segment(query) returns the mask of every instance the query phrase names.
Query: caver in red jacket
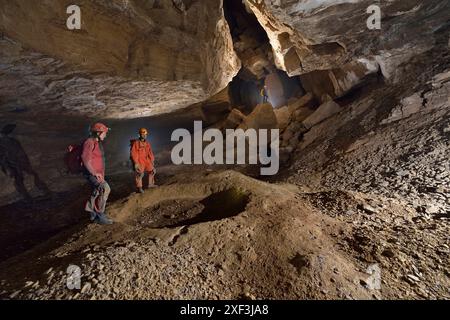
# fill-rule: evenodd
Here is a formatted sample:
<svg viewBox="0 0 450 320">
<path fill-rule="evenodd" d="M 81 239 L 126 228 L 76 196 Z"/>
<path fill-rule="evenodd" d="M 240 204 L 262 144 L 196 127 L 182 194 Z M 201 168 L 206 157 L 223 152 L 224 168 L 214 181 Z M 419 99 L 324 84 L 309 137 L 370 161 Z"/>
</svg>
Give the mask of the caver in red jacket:
<svg viewBox="0 0 450 320">
<path fill-rule="evenodd" d="M 88 138 L 84 143 L 81 157 L 84 165 L 88 172 L 92 175 L 101 174 L 104 178 L 105 172 L 105 162 L 103 148 L 101 144 L 97 139 L 93 138 Z"/>
<path fill-rule="evenodd" d="M 143 141 L 139 139 L 131 140 L 131 159 L 133 163 L 139 165 L 140 172 L 152 172 L 154 169 L 153 163 L 154 161 L 154 155 L 150 143 L 146 140 Z"/>
</svg>

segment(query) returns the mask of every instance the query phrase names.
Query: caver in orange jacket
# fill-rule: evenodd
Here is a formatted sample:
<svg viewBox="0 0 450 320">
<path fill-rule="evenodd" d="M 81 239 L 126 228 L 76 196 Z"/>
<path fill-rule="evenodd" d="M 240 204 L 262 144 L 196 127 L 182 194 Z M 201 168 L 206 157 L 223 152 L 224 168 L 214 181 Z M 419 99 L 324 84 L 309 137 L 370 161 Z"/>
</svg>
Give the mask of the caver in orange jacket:
<svg viewBox="0 0 450 320">
<path fill-rule="evenodd" d="M 130 157 L 134 164 L 138 164 L 141 172 L 151 172 L 154 168 L 153 164 L 154 160 L 154 155 L 150 144 L 147 140 L 143 141 L 137 139 L 135 140 L 131 140 L 131 146 Z"/>
</svg>

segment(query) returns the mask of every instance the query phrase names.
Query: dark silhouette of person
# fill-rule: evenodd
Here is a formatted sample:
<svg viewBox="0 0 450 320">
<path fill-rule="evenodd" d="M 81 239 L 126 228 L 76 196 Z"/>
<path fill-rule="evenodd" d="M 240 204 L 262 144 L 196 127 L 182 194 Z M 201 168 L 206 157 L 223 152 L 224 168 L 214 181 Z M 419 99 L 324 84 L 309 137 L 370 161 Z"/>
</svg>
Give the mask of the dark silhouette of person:
<svg viewBox="0 0 450 320">
<path fill-rule="evenodd" d="M 51 192 L 47 186 L 33 169 L 29 159 L 25 151 L 18 140 L 9 136 L 17 126 L 14 124 L 5 125 L 0 132 L 0 168 L 5 174 L 11 176 L 14 180 L 16 190 L 28 201 L 33 199 L 27 190 L 24 183 L 24 173 L 34 176 L 34 183 L 37 188 L 42 191 L 48 196 L 50 196 Z"/>
</svg>

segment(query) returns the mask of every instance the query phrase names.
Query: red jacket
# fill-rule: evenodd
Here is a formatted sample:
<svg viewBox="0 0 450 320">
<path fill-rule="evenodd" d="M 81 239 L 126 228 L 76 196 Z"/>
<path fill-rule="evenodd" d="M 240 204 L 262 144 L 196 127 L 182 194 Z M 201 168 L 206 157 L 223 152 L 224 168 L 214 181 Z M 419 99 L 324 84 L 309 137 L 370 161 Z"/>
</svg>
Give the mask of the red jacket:
<svg viewBox="0 0 450 320">
<path fill-rule="evenodd" d="M 153 164 L 154 160 L 154 155 L 150 143 L 147 141 L 142 141 L 139 139 L 135 140 L 131 140 L 131 146 L 130 155 L 131 159 L 135 164 L 139 164 L 141 171 L 151 172 L 154 168 Z"/>
<path fill-rule="evenodd" d="M 105 162 L 103 148 L 101 144 L 97 139 L 93 138 L 88 138 L 84 143 L 81 158 L 86 169 L 93 175 L 100 174 L 104 176 L 105 174 Z"/>
</svg>

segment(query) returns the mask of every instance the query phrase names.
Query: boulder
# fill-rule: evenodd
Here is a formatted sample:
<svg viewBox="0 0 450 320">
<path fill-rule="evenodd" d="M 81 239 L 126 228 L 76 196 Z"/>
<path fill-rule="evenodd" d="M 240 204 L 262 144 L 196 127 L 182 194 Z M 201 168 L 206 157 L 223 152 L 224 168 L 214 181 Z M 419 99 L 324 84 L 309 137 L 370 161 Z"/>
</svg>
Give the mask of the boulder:
<svg viewBox="0 0 450 320">
<path fill-rule="evenodd" d="M 366 79 L 367 81 L 369 75 L 376 74 L 380 68 L 376 61 L 370 61 L 366 59 L 360 59 L 359 61 L 355 61 L 344 65 L 342 67 L 329 70 L 319 70 L 304 74 L 300 76 L 304 88 L 309 92 L 313 92 L 315 96 L 319 97 L 322 103 L 335 98 L 343 96 L 357 86 L 362 84 Z"/>
<path fill-rule="evenodd" d="M 301 132 L 296 132 L 293 136 L 289 141 L 289 147 L 290 145 L 293 149 L 294 148 L 299 144 L 300 140 Z"/>
<path fill-rule="evenodd" d="M 297 122 L 292 122 L 286 129 L 281 136 L 281 139 L 284 145 L 296 146 L 298 143 L 300 136 L 307 132 L 307 128 L 302 124 Z"/>
<path fill-rule="evenodd" d="M 381 124 L 386 124 L 400 120 L 408 117 L 420 111 L 421 107 L 422 109 L 423 100 L 418 92 L 413 95 L 405 98 L 401 101 L 401 104 L 393 109 L 388 117 L 381 122 Z"/>
<path fill-rule="evenodd" d="M 279 153 L 279 158 L 280 164 L 284 165 L 285 164 L 289 161 L 291 153 L 293 152 L 294 148 L 290 146 L 286 146 L 288 147 L 284 147 L 280 148 Z"/>
<path fill-rule="evenodd" d="M 307 107 L 302 107 L 300 108 L 294 112 L 292 117 L 295 121 L 300 122 L 304 121 L 307 118 L 312 114 L 314 113 L 314 110 L 311 109 Z"/>
<path fill-rule="evenodd" d="M 308 129 L 312 128 L 312 127 L 321 122 L 329 118 L 337 113 L 341 110 L 341 108 L 338 104 L 333 101 L 328 101 L 320 106 L 317 110 L 302 122 L 304 126 Z"/>
<path fill-rule="evenodd" d="M 245 68 L 254 76 L 258 79 L 264 78 L 265 74 L 265 69 L 269 68 L 270 64 L 263 50 L 259 48 L 256 50 L 248 49 L 240 53 L 240 57 Z"/>
<path fill-rule="evenodd" d="M 443 84 L 449 81 L 450 81 L 450 70 L 445 71 L 445 72 L 435 75 L 431 81 L 428 82 L 431 83 L 431 84 L 433 88 L 438 88 L 442 87 Z M 450 45 L 450 42 L 449 43 Z"/>
<path fill-rule="evenodd" d="M 294 133 L 295 132 L 289 129 L 286 129 L 282 135 L 282 137 L 281 135 L 283 141 L 288 141 L 293 137 Z"/>
<path fill-rule="evenodd" d="M 261 104 L 256 106 L 252 113 L 248 115 L 238 128 L 246 130 L 251 128 L 254 129 L 273 129 L 277 128 L 277 119 L 273 108 L 270 103 Z"/>
<path fill-rule="evenodd" d="M 291 113 L 288 107 L 289 106 L 283 106 L 285 107 L 275 109 L 274 112 L 277 119 L 278 127 L 280 129 L 284 129 L 288 126 L 291 119 Z"/>
<path fill-rule="evenodd" d="M 287 128 L 286 130 L 289 130 L 293 132 L 297 132 L 299 131 L 304 132 L 304 125 L 301 123 L 296 122 L 292 122 Z"/>
<path fill-rule="evenodd" d="M 236 128 L 244 121 L 246 117 L 240 110 L 236 109 L 232 109 L 228 116 L 227 117 L 224 121 L 221 127 L 224 129 L 234 129 Z"/>
<path fill-rule="evenodd" d="M 311 144 L 319 137 L 323 134 L 323 130 L 324 130 L 323 126 L 319 125 L 312 128 L 307 132 L 305 133 L 299 146 L 300 149 L 304 149 L 305 148 Z"/>
<path fill-rule="evenodd" d="M 307 107 L 314 108 L 315 106 L 315 101 L 314 97 L 312 93 L 308 93 L 299 99 L 290 99 L 288 103 L 288 107 L 291 113 L 295 112 L 298 109 L 303 107 Z"/>
<path fill-rule="evenodd" d="M 227 87 L 208 99 L 196 105 L 201 107 L 202 117 L 207 123 L 214 123 L 223 120 L 229 111 L 230 111 L 231 105 L 228 87 Z"/>
<path fill-rule="evenodd" d="M 330 95 L 326 93 L 327 94 L 323 94 L 320 98 L 319 101 L 320 99 L 321 104 L 325 103 L 326 102 L 332 101 L 333 99 Z"/>
</svg>

